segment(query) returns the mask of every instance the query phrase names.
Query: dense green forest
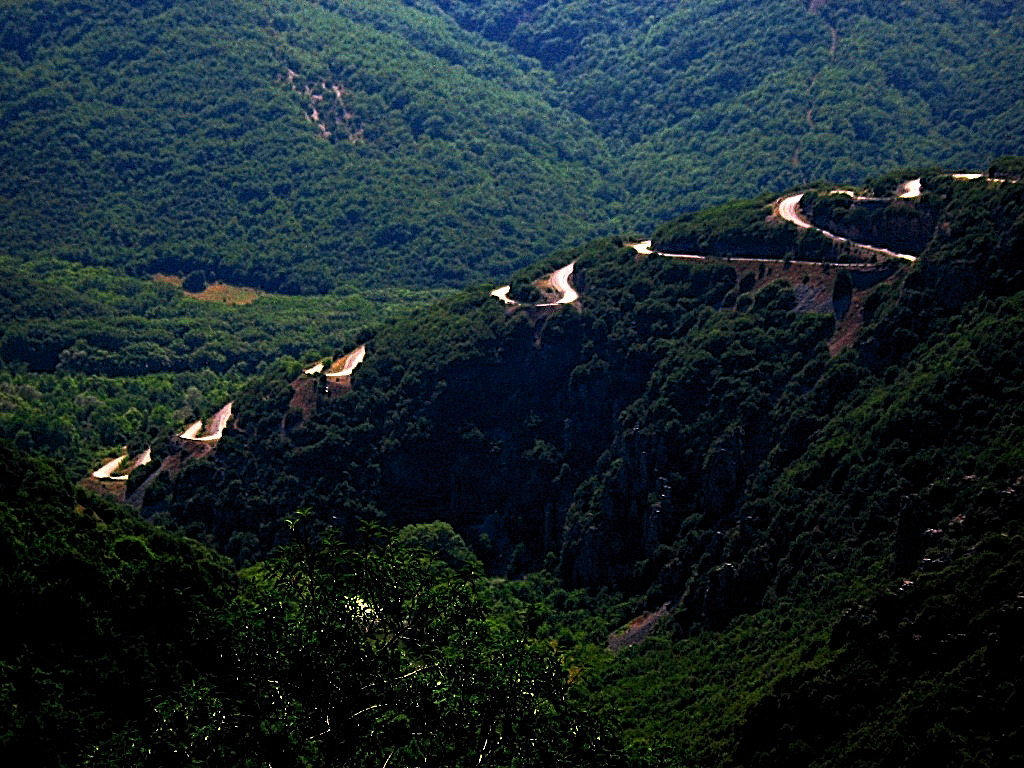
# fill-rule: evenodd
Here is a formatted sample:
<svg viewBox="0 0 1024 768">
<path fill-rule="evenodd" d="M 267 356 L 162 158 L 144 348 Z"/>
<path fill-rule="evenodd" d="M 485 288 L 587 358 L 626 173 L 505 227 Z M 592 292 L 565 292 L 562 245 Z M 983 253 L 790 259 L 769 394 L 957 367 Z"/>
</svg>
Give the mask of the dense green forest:
<svg viewBox="0 0 1024 768">
<path fill-rule="evenodd" d="M 99 466 L 99 460 L 124 443 L 140 449 L 220 407 L 246 378 L 285 358 L 304 363 L 337 356 L 353 346 L 365 330 L 385 317 L 402 314 L 443 294 L 438 290 L 356 290 L 340 288 L 328 295 L 312 297 L 262 295 L 240 306 L 199 299 L 170 284 L 128 277 L 108 268 L 79 266 L 55 260 L 20 262 L 0 259 L 0 306 L 5 323 L 0 330 L 0 433 L 26 450 L 61 460 L 80 475 Z"/>
<path fill-rule="evenodd" d="M 287 356 L 263 364 L 233 394 L 236 415 L 214 451 L 152 476 L 139 515 L 72 485 L 57 466 L 3 443 L 4 592 L 18 628 L 4 638 L 4 757 L 54 764 L 404 764 L 770 766 L 1012 764 L 1022 757 L 1020 723 L 1011 715 L 1022 684 L 1021 474 L 1024 287 L 1024 189 L 1019 184 L 935 174 L 908 208 L 934 216 L 933 231 L 917 262 L 790 264 L 783 242 L 773 261 L 715 258 L 703 262 L 643 254 L 612 237 L 551 255 L 516 276 L 521 286 L 571 261 L 579 300 L 569 305 L 508 305 L 475 288 L 363 330 L 368 355 L 340 392 Z M 109 380 L 113 396 L 139 395 L 195 377 L 189 398 L 227 396 L 228 374 L 173 372 Z M 756 200 L 717 208 L 664 225 L 746 235 Z M 75 373 L 7 373 L 7 392 L 29 403 L 31 376 L 54 382 L 53 397 L 86 403 Z M 91 405 L 118 427 L 142 429 L 161 460 L 183 449 L 136 413 L 103 414 L 102 391 Z M 163 294 L 172 328 L 189 297 L 157 282 L 139 300 Z M 838 217 L 811 196 L 810 213 Z M 877 206 L 867 217 L 888 222 L 890 209 Z"/>
<path fill-rule="evenodd" d="M 324 294 L 341 284 L 435 287 L 461 285 L 487 274 L 507 273 L 557 244 L 576 241 L 604 227 L 620 194 L 604 143 L 582 119 L 552 104 L 544 78 L 531 73 L 529 64 L 480 46 L 453 26 L 401 4 L 347 2 L 334 8 L 301 0 L 270 5 L 246 1 L 69 4 L 43 1 L 5 4 L 0 16 L 2 107 L 0 225 L 9 255 L 31 259 L 43 254 L 90 265 L 114 266 L 135 274 L 162 271 L 182 275 L 199 268 L 220 279 L 289 293 Z"/>
<path fill-rule="evenodd" d="M 404 530 L 400 536 L 368 527 L 352 545 L 316 531 L 301 512 L 289 517 L 294 539 L 258 567 L 237 574 L 207 548 L 139 520 L 134 514 L 72 487 L 52 465 L 0 444 L 3 591 L 11 624 L 2 641 L 0 756 L 7 765 L 272 765 L 377 766 L 383 764 L 628 765 L 617 734 L 582 707 L 580 694 L 570 686 L 566 658 L 536 634 L 537 622 L 515 597 L 495 595 L 466 562 L 456 569 L 457 535 L 440 525 Z M 447 544 L 433 552 L 423 544 Z"/>
<path fill-rule="evenodd" d="M 966 4 L 943 0 L 924 6 L 878 0 L 771 0 L 765 3 L 704 0 L 682 4 L 665 0 L 590 3 L 549 0 L 432 0 L 466 27 L 537 60 L 557 77 L 562 101 L 625 152 L 629 209 L 646 228 L 685 209 L 825 178 L 855 183 L 870 173 L 911 164 L 980 165 L 986 153 L 1016 152 L 1024 129 L 1020 110 L 1021 8 L 1010 0 Z"/>
<path fill-rule="evenodd" d="M 621 229 L 646 230 L 689 209 L 825 178 L 848 182 L 914 163 L 976 169 L 988 158 L 1018 151 L 1024 125 L 1020 7 L 1014 2 L 903 4 L 804 0 L 598 3 L 430 1 L 396 3 L 291 1 L 270 6 L 246 0 L 74 3 L 8 2 L 0 13 L 0 163 L 0 226 L 7 255 L 30 260 L 43 256 L 141 274 L 205 270 L 210 277 L 288 293 L 324 294 L 340 286 L 451 286 L 507 275 L 553 249 Z"/>
<path fill-rule="evenodd" d="M 543 629 L 572 655 L 590 711 L 618 718 L 631 755 L 670 765 L 918 765 L 956 748 L 957 764 L 1012 760 L 1020 726 L 1006 717 L 953 715 L 997 687 L 980 712 L 996 712 L 1020 690 L 1019 571 L 1020 396 L 1024 190 L 1014 184 L 939 178 L 918 204 L 938 212 L 933 235 L 918 262 L 837 267 L 737 260 L 699 262 L 640 255 L 611 238 L 553 255 L 522 274 L 525 280 L 574 260 L 579 306 L 510 308 L 481 291 L 469 291 L 382 328 L 368 340 L 368 357 L 353 375 L 351 391 L 295 409 L 292 366 L 266 372 L 237 399 L 237 425 L 211 457 L 151 486 L 143 512 L 164 525 L 207 541 L 244 565 L 290 540 L 279 511 L 290 504 L 306 507 L 310 518 L 351 539 L 369 519 L 394 527 L 448 522 L 486 571 L 522 588 L 539 606 Z M 859 307 L 861 323 L 854 344 L 834 344 L 850 306 Z M 653 637 L 634 645 L 644 612 L 661 618 Z M 828 288 L 813 312 L 796 310 L 815 286 Z M 824 711 L 833 700 L 844 702 L 833 720 Z"/>
<path fill-rule="evenodd" d="M 861 0 L 562 1 L 174 0 L 10 0 L 0 12 L 0 601 L 12 615 L 0 643 L 0 765 L 449 766 L 1012 766 L 1024 761 L 1019 701 L 1024 689 L 1024 184 L 1024 10 L 1013 0 L 916 4 Z M 191 441 L 178 433 L 232 403 L 223 437 Z M 87 477 L 101 462 L 147 452 L 125 482 Z M 366 356 L 349 376 L 303 372 L 357 350 Z M 554 274 L 565 267 L 578 298 L 561 305 Z M 780 210 L 798 196 L 799 222 Z"/>
</svg>

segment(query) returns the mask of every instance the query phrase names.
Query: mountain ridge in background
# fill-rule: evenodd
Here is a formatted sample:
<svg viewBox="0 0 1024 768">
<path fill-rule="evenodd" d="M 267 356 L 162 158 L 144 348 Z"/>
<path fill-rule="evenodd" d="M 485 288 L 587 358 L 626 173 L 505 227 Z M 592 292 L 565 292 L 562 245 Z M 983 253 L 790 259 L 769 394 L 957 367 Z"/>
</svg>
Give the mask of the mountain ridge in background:
<svg viewBox="0 0 1024 768">
<path fill-rule="evenodd" d="M 0 643 L 0 762 L 58 765 L 337 765 L 852 766 L 1017 765 L 1024 754 L 1018 711 L 1024 678 L 1024 468 L 1024 188 L 1021 11 L 1015 2 L 895 4 L 864 0 L 557 3 L 528 0 L 368 2 L 50 2 L 9 2 L 0 13 L 0 309 L 0 585 L 11 622 Z M 124 454 L 135 466 L 126 480 L 82 476 Z M 225 430 L 201 431 L 213 413 L 230 414 Z M 238 305 L 200 300 L 209 284 Z M 96 492 L 130 498 L 137 512 Z"/>
<path fill-rule="evenodd" d="M 544 752 L 558 764 L 925 765 L 943 753 L 959 764 L 1012 764 L 1020 752 L 1019 725 L 1009 714 L 1021 683 L 1020 441 L 1024 188 L 1012 181 L 956 180 L 940 173 L 924 181 L 920 204 L 939 210 L 934 237 L 915 263 L 850 265 L 712 257 L 705 262 L 646 254 L 611 238 L 552 256 L 524 274 L 542 276 L 569 260 L 579 304 L 510 306 L 484 290 L 471 290 L 379 329 L 341 392 L 286 363 L 250 383 L 234 402 L 232 421 L 214 452 L 150 483 L 142 509 L 156 527 L 65 483 L 44 463 L 8 450 L 10 471 L 35 480 L 3 507 L 13 561 L 31 565 L 10 574 L 17 607 L 55 598 L 70 573 L 79 573 L 81 609 L 66 615 L 97 659 L 106 627 L 127 621 L 102 593 L 106 578 L 144 604 L 157 566 L 203 599 L 202 632 L 208 643 L 165 646 L 143 631 L 123 648 L 125 662 L 153 681 L 153 708 L 130 713 L 102 703 L 124 680 L 113 674 L 81 710 L 39 710 L 32 695 L 83 674 L 56 632 L 45 643 L 22 630 L 7 656 L 18 681 L 7 693 L 20 720 L 8 749 L 27 748 L 48 726 L 61 728 L 70 759 L 88 744 L 100 761 L 140 750 L 182 750 L 230 762 L 283 753 L 329 763 L 338 748 L 377 758 L 476 744 L 464 757 L 473 763 L 489 720 L 459 715 L 468 695 L 483 711 L 510 696 L 544 697 L 539 721 L 504 720 L 509 750 L 527 744 L 511 734 L 595 727 L 591 715 L 615 724 L 611 731 L 585 731 L 608 752 L 574 753 L 553 735 Z M 364 737 L 353 742 L 322 723 L 371 705 L 376 714 Z M 181 532 L 207 541 L 248 567 L 233 582 L 225 562 L 179 538 Z M 510 692 L 498 657 L 530 666 L 528 693 Z M 369 669 L 382 676 L 367 704 L 340 693 Z M 391 719 L 438 722 L 440 742 L 390 725 Z M 490 670 L 486 692 L 450 682 L 466 674 L 463 663 Z M 491 574 L 483 605 L 461 591 L 483 567 Z M 148 658 L 188 657 L 181 676 L 163 676 Z M 440 594 L 454 620 L 436 625 L 422 600 Z M 850 311 L 861 315 L 853 340 L 829 347 Z M 813 285 L 830 286 L 832 299 L 798 306 L 798 294 Z M 386 626 L 422 628 L 390 652 Z M 765 202 L 733 206 L 760 222 Z M 424 687 L 391 687 L 428 671 Z M 298 383 L 313 382 L 308 399 L 295 404 Z M 352 591 L 372 595 L 346 614 Z M 153 447 L 158 461 L 176 450 L 173 442 Z M 210 664 L 210 651 L 228 653 L 235 662 Z M 91 737 L 90 717 L 113 735 Z M 276 735 L 245 739 L 256 724 Z M 749 238 L 748 223 L 739 219 L 734 236 Z M 53 499 L 37 510 L 30 491 Z M 334 638 L 310 646 L 310 631 Z M 400 529 L 396 541 L 372 527 Z"/>
<path fill-rule="evenodd" d="M 902 165 L 980 166 L 987 158 L 1015 152 L 1020 131 L 1020 13 L 1012 3 L 942 4 L 923 10 L 872 2 L 805 4 L 799 2 L 674 4 L 444 3 L 289 2 L 269 8 L 240 0 L 208 4 L 10 4 L 4 12 L 5 130 L 2 224 L 11 256 L 52 255 L 80 263 L 109 265 L 138 274 L 203 270 L 220 279 L 291 293 L 327 293 L 337 284 L 451 286 L 510 273 L 553 247 L 573 244 L 613 229 L 646 229 L 684 210 L 824 178 L 852 182 Z"/>
</svg>

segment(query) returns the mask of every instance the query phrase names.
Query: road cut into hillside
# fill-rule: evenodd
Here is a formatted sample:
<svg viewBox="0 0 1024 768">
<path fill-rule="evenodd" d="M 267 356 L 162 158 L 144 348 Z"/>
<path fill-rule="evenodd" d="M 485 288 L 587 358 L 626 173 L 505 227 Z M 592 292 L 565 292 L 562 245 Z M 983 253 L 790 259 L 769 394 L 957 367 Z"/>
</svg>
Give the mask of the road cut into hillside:
<svg viewBox="0 0 1024 768">
<path fill-rule="evenodd" d="M 339 370 L 330 370 L 324 375 L 329 379 L 339 379 L 345 377 L 350 377 L 356 368 L 364 361 L 366 354 L 366 345 L 361 345 L 332 365 L 332 369 L 336 368 Z"/>
<path fill-rule="evenodd" d="M 499 299 L 502 303 L 510 305 L 516 305 L 519 303 L 509 297 L 508 294 L 511 289 L 511 285 L 506 285 L 491 291 L 490 295 Z"/>
<path fill-rule="evenodd" d="M 892 258 L 896 258 L 912 262 L 916 261 L 916 257 L 908 254 L 901 254 L 888 249 L 856 242 L 817 227 L 804 216 L 800 208 L 801 201 L 805 193 L 801 192 L 786 197 L 779 200 L 776 207 L 778 215 L 783 220 L 803 229 L 811 229 L 838 243 L 847 243 L 859 249 Z"/>
<path fill-rule="evenodd" d="M 717 257 L 695 254 L 681 254 L 656 251 L 652 250 L 652 240 L 624 243 L 624 247 L 634 248 L 638 255 L 652 255 L 675 259 L 684 259 L 700 261 L 725 260 L 732 262 L 739 262 L 773 264 L 788 263 L 794 265 L 845 267 L 867 266 L 863 264 L 844 262 L 828 262 L 791 259 L 787 260 L 779 257 L 731 256 L 727 257 Z"/>
<path fill-rule="evenodd" d="M 128 458 L 128 454 L 126 453 L 111 460 L 92 473 L 92 477 L 99 479 L 112 479 L 112 473 L 118 469 L 124 460 Z"/>
<path fill-rule="evenodd" d="M 652 240 L 644 240 L 646 241 L 625 243 L 624 246 L 632 248 L 636 251 L 638 255 L 656 255 L 676 259 L 707 260 L 706 256 L 695 254 L 683 254 L 652 251 Z"/>
<path fill-rule="evenodd" d="M 200 434 L 203 426 L 202 420 L 196 421 L 177 437 L 181 439 L 194 442 L 215 442 L 220 440 L 224 430 L 232 414 L 233 402 L 229 402 L 211 417 L 206 434 Z"/>
<path fill-rule="evenodd" d="M 548 278 L 553 292 L 559 294 L 559 298 L 552 302 L 539 303 L 532 306 L 541 307 L 552 307 L 576 302 L 579 298 L 579 294 L 571 285 L 570 278 L 574 271 L 575 261 L 552 273 Z M 498 299 L 505 304 L 519 307 L 521 303 L 509 297 L 511 286 L 507 285 L 490 291 L 490 295 Z"/>
<path fill-rule="evenodd" d="M 896 197 L 903 199 L 917 198 L 921 196 L 922 180 L 919 176 L 918 178 L 907 181 L 898 186 L 896 192 Z"/>
<path fill-rule="evenodd" d="M 574 269 L 575 261 L 555 271 L 550 278 L 551 284 L 556 293 L 561 294 L 559 299 L 554 302 L 550 302 L 538 304 L 537 306 L 556 306 L 564 304 L 571 304 L 579 299 L 579 294 L 574 290 L 569 281 Z"/>
<path fill-rule="evenodd" d="M 127 481 L 130 473 L 139 467 L 149 463 L 152 459 L 152 453 L 150 448 L 148 448 L 133 460 L 127 470 L 120 474 L 115 475 L 114 472 L 120 468 L 129 455 L 126 453 L 106 463 L 102 467 L 91 473 L 93 478 L 101 480 L 120 481 Z"/>
</svg>

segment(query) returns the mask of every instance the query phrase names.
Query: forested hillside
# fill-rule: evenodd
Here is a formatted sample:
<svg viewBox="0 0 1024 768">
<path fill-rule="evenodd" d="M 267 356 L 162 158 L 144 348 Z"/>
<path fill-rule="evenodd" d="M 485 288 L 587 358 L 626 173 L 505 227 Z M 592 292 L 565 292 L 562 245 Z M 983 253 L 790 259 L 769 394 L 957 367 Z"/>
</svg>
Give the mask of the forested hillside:
<svg viewBox="0 0 1024 768">
<path fill-rule="evenodd" d="M 384 289 L 362 290 L 340 287 L 329 295 L 306 297 L 261 294 L 212 285 L 202 292 L 187 292 L 173 282 L 127 277 L 112 268 L 80 266 L 57 260 L 34 259 L 30 263 L 0 260 L 0 312 L 5 320 L 0 328 L 0 433 L 26 451 L 60 460 L 80 476 L 96 468 L 103 457 L 124 444 L 139 450 L 220 407 L 246 378 L 286 358 L 308 363 L 351 347 L 365 329 L 389 316 L 402 314 L 439 297 L 444 291 Z"/>
<path fill-rule="evenodd" d="M 1012 766 L 1024 762 L 1024 597 L 1024 8 L 1012 0 L 915 4 L 865 0 L 606 0 L 280 0 L 9 0 L 0 9 L 0 597 L 10 617 L 0 642 L 0 764 L 56 766 L 599 766 L 692 768 Z"/>
<path fill-rule="evenodd" d="M 481 45 L 453 25 L 400 4 L 347 2 L 334 7 L 301 1 L 270 5 L 241 0 L 161 3 L 61 3 L 43 1 L 6 4 L 0 15 L 2 42 L 2 182 L 0 222 L 8 255 L 24 259 L 46 254 L 92 265 L 116 266 L 135 273 L 207 271 L 220 279 L 291 293 L 326 293 L 338 285 L 455 285 L 522 266 L 536 254 L 603 229 L 621 193 L 603 143 L 581 118 L 552 105 L 547 83 L 524 62 Z"/>
<path fill-rule="evenodd" d="M 726 0 L 561 3 L 556 0 L 421 0 L 420 5 L 437 4 L 466 27 L 540 62 L 555 78 L 564 103 L 624 153 L 630 220 L 649 227 L 688 208 L 823 178 L 855 182 L 881 169 L 920 164 L 979 166 L 986 156 L 1017 151 L 1024 126 L 1021 108 L 1021 6 L 1009 0 L 977 3 L 935 2 L 926 5 L 868 0 L 780 0 L 734 2 Z"/>
<path fill-rule="evenodd" d="M 205 547 L 146 523 L 133 514 L 73 487 L 51 463 L 28 457 L 0 441 L 0 527 L 3 552 L 0 569 L 9 627 L 0 641 L 0 758 L 6 765 L 93 766 L 281 765 L 376 766 L 385 762 L 456 765 L 499 764 L 627 765 L 618 735 L 587 713 L 579 692 L 569 689 L 564 658 L 535 635 L 536 623 L 517 613 L 514 596 L 500 600 L 466 564 L 457 571 L 420 544 L 440 540 L 438 528 L 405 530 L 400 537 L 369 527 L 350 545 L 316 533 L 299 514 L 292 517 L 294 541 L 258 567 L 239 574 Z"/>
<path fill-rule="evenodd" d="M 927 765 L 944 756 L 957 765 L 1011 765 L 1021 757 L 1020 723 L 1009 715 L 1022 687 L 1021 478 L 1024 189 L 1016 181 L 962 180 L 936 175 L 913 205 L 935 212 L 934 234 L 916 261 L 796 264 L 780 252 L 773 260 L 668 258 L 609 238 L 549 256 L 513 280 L 511 305 L 482 289 L 466 291 L 365 335 L 366 357 L 341 388 L 287 360 L 268 366 L 234 398 L 234 418 L 214 450 L 166 464 L 145 491 L 144 521 L 69 484 L 53 466 L 3 446 L 4 589 L 19 629 L 5 640 L 5 756 L 33 754 L 48 764 L 190 761 L 372 765 L 383 763 L 736 766 Z M 578 297 L 569 305 L 545 301 L 546 276 L 568 262 Z M 153 443 L 158 460 L 182 450 L 175 439 Z M 235 559 L 233 568 L 194 537 Z M 721 210 L 757 210 L 757 200 Z"/>
<path fill-rule="evenodd" d="M 672 765 L 877 764 L 882 753 L 905 766 L 957 744 L 959 764 L 1014 752 L 1018 727 L 1000 718 L 949 716 L 1005 674 L 1000 698 L 1019 691 L 1020 574 L 1007 564 L 1019 555 L 1020 419 L 1019 365 L 1024 191 L 1017 183 L 940 179 L 918 204 L 940 210 L 933 237 L 916 262 L 845 267 L 742 260 L 700 262 L 640 254 L 611 239 L 553 256 L 523 276 L 539 276 L 571 260 L 580 300 L 571 306 L 511 307 L 482 292 L 469 292 L 380 330 L 344 396 L 320 396 L 312 408 L 293 409 L 292 369 L 270 375 L 239 398 L 237 429 L 226 436 L 213 457 L 151 487 L 145 510 L 163 522 L 206 538 L 242 562 L 288 539 L 280 508 L 305 505 L 313 518 L 352 537 L 367 518 L 393 526 L 448 521 L 492 573 L 515 578 L 542 571 L 569 587 L 620 594 L 623 606 L 605 617 L 606 625 L 661 607 L 660 634 L 634 648 L 628 626 L 615 656 L 542 588 L 532 593 L 546 605 L 547 624 L 585 665 L 593 705 L 623 714 L 628 740 Z M 830 721 L 792 692 L 826 700 L 842 688 L 850 718 Z M 850 311 L 859 312 L 860 328 L 837 344 Z M 896 695 L 897 685 L 913 686 L 911 699 Z M 907 668 L 917 642 L 925 656 Z"/>
<path fill-rule="evenodd" d="M 607 3 L 315 2 L 296 0 L 267 6 L 247 0 L 74 4 L 37 1 L 7 3 L 0 15 L 2 106 L 0 221 L 6 255 L 28 260 L 43 255 L 142 273 L 207 271 L 208 277 L 291 293 L 326 293 L 339 285 L 461 286 L 481 278 L 507 275 L 553 248 L 619 229 L 647 229 L 685 209 L 823 178 L 847 182 L 907 164 L 977 167 L 985 158 L 1017 151 L 1023 129 L 1021 11 L 1013 2 L 907 4 L 798 0 Z"/>
</svg>

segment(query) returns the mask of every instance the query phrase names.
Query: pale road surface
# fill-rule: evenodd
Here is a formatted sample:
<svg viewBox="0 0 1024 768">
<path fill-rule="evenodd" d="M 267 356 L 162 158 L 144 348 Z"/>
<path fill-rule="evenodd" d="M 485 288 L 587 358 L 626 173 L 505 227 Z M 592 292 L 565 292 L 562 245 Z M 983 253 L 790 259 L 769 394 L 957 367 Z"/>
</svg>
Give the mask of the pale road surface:
<svg viewBox="0 0 1024 768">
<path fill-rule="evenodd" d="M 320 362 L 304 370 L 303 373 L 306 375 L 315 375 L 321 372 L 324 368 L 324 363 Z"/>
<path fill-rule="evenodd" d="M 890 257 L 911 261 L 916 261 L 916 257 L 908 254 L 901 254 L 887 249 L 855 242 L 814 226 L 811 222 L 804 217 L 800 209 L 800 203 L 805 193 L 797 193 L 781 199 L 778 204 L 778 213 L 782 219 L 804 229 L 813 229 L 835 242 L 850 243 L 859 248 Z"/>
<path fill-rule="evenodd" d="M 573 289 L 568 280 L 573 273 L 575 261 L 556 271 L 550 276 L 551 284 L 555 291 L 562 295 L 557 301 L 553 302 L 538 304 L 538 306 L 555 306 L 563 304 L 570 304 L 576 301 L 579 297 L 578 293 Z"/>
<path fill-rule="evenodd" d="M 578 300 L 579 296 L 570 284 L 569 279 L 573 272 L 575 261 L 551 273 L 549 278 L 552 288 L 561 295 L 557 301 L 536 304 L 540 307 L 549 307 L 572 303 Z M 499 299 L 502 303 L 510 305 L 518 305 L 519 303 L 508 296 L 511 286 L 506 285 L 491 291 L 490 295 Z"/>
<path fill-rule="evenodd" d="M 130 473 L 139 467 L 149 463 L 152 459 L 151 449 L 147 448 L 143 453 L 137 456 L 125 473 L 120 475 L 114 475 L 113 473 L 122 463 L 127 458 L 129 454 L 124 454 L 106 463 L 100 468 L 92 473 L 93 478 L 104 480 L 126 481 Z"/>
<path fill-rule="evenodd" d="M 693 254 L 683 254 L 656 252 L 651 250 L 652 240 L 645 240 L 645 241 L 634 243 L 624 243 L 625 247 L 630 247 L 634 249 L 638 255 L 658 255 L 669 258 L 699 260 L 707 260 L 705 256 Z"/>
<path fill-rule="evenodd" d="M 803 229 L 812 229 L 812 224 L 802 216 L 799 205 L 804 193 L 798 193 L 782 199 L 778 202 L 778 211 L 781 218 Z"/>
<path fill-rule="evenodd" d="M 951 174 L 951 178 L 962 181 L 970 181 L 984 178 L 989 183 L 1002 184 L 1006 183 L 1015 184 L 1020 182 L 1016 179 L 1011 179 L 987 176 L 983 173 L 973 172 L 968 173 L 957 173 Z"/>
<path fill-rule="evenodd" d="M 99 479 L 111 479 L 111 475 L 129 455 L 126 453 L 108 462 L 92 473 L 92 477 Z"/>
<path fill-rule="evenodd" d="M 499 299 L 502 303 L 514 305 L 518 303 L 509 297 L 508 294 L 511 288 L 510 284 L 491 291 L 490 295 Z"/>
<path fill-rule="evenodd" d="M 804 216 L 800 208 L 801 201 L 805 193 L 801 192 L 781 198 L 777 203 L 778 217 L 802 229 L 813 229 L 835 242 L 848 243 L 860 249 L 892 258 L 915 262 L 918 258 L 909 254 L 901 254 L 885 248 L 859 243 L 819 228 Z M 540 304 L 536 306 L 554 306 L 572 303 L 580 297 L 568 282 L 573 270 L 574 262 L 552 274 L 550 279 L 553 287 L 563 295 L 557 302 Z M 658 255 L 670 258 L 698 260 L 709 260 L 705 255 L 667 253 L 652 251 L 652 240 L 623 244 L 634 249 L 638 255 Z M 896 198 L 907 199 L 921 197 L 922 181 L 920 177 L 903 182 L 896 188 Z M 507 304 L 516 305 L 519 303 L 508 297 L 510 286 L 504 286 L 492 291 L 490 295 Z M 955 173 L 950 176 L 958 181 L 974 180 L 986 177 L 981 173 Z M 859 196 L 849 190 L 835 189 L 831 193 L 847 195 L 858 201 L 879 200 L 886 199 Z M 738 260 L 771 263 L 782 261 L 782 259 L 760 258 L 746 258 L 738 256 L 731 258 Z M 826 262 L 789 260 L 795 264 L 829 264 L 833 266 L 844 266 L 841 262 L 832 263 Z M 991 182 L 1005 182 L 1010 180 L 987 178 Z"/>
<path fill-rule="evenodd" d="M 667 253 L 651 250 L 651 240 L 640 242 L 623 244 L 624 247 L 632 248 L 640 255 L 653 255 L 675 259 L 686 259 L 700 261 L 711 261 L 717 257 L 692 254 L 681 254 Z M 731 257 L 720 257 L 724 261 L 749 262 L 757 263 L 776 264 L 783 263 L 784 259 L 774 258 L 743 256 L 735 256 Z M 824 264 L 829 266 L 844 267 L 857 266 L 847 262 L 830 262 L 795 260 L 790 259 L 789 264 L 808 265 L 815 265 L 820 266 Z"/>
<path fill-rule="evenodd" d="M 921 188 L 922 180 L 919 176 L 918 178 L 907 181 L 900 185 L 896 191 L 897 197 L 905 199 L 921 197 Z"/>
<path fill-rule="evenodd" d="M 339 378 L 351 376 L 355 369 L 359 365 L 364 361 L 366 353 L 366 345 L 362 345 L 345 357 L 345 364 L 341 371 L 335 372 L 330 372 L 326 374 L 326 378 Z"/>
<path fill-rule="evenodd" d="M 233 402 L 229 402 L 211 417 L 208 433 L 202 436 L 198 436 L 202 428 L 202 420 L 193 424 L 181 434 L 179 438 L 196 442 L 216 442 L 221 438 L 227 423 L 231 419 Z"/>
</svg>

